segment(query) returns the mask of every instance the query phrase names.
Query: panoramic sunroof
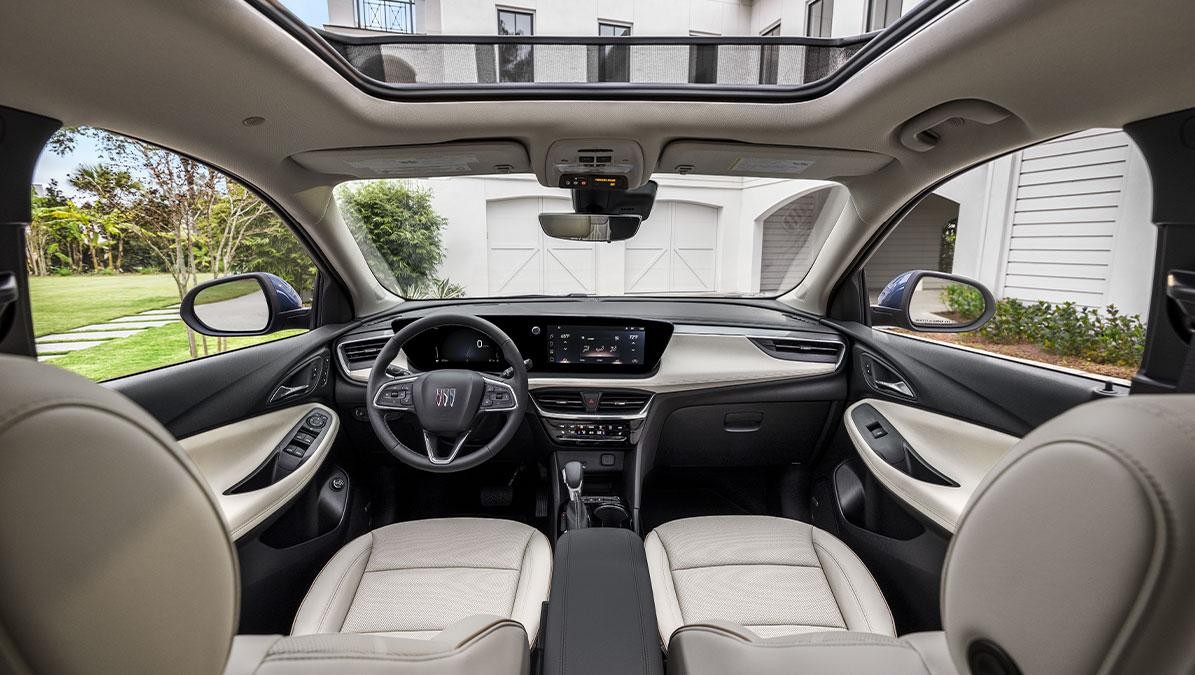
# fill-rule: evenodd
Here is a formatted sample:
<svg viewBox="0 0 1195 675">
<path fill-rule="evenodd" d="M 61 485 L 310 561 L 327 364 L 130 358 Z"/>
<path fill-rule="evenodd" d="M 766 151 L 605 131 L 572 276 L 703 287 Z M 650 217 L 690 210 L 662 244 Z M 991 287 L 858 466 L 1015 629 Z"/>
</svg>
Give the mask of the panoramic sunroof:
<svg viewBox="0 0 1195 675">
<path fill-rule="evenodd" d="M 868 35 L 845 39 L 782 37 L 643 37 L 462 36 L 391 35 L 358 37 L 320 31 L 320 36 L 336 49 L 359 73 L 379 82 L 394 85 L 500 85 L 504 87 L 535 85 L 582 85 L 600 87 L 712 86 L 753 87 L 791 87 L 816 82 L 836 72 L 875 35 Z"/>
<path fill-rule="evenodd" d="M 801 101 L 823 95 L 957 0 L 927 0 L 881 31 L 844 38 L 777 36 L 642 36 L 620 33 L 617 26 L 597 36 L 503 35 L 433 35 L 378 31 L 370 26 L 355 31 L 323 30 L 310 28 L 274 0 L 249 0 L 353 83 L 374 96 L 396 100 L 563 99 L 604 99 Z M 521 14 L 511 10 L 512 22 Z M 522 33 L 515 24 L 511 33 Z"/>
</svg>

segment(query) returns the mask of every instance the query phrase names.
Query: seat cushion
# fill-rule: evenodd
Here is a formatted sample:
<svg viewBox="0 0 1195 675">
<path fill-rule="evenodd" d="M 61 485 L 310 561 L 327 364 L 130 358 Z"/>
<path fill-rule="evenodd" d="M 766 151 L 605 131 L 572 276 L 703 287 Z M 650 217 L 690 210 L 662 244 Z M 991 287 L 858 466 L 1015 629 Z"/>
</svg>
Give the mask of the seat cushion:
<svg viewBox="0 0 1195 675">
<path fill-rule="evenodd" d="M 379 528 L 349 543 L 334 556 L 317 577 L 297 613 L 291 634 L 338 633 L 363 633 L 429 640 L 449 625 L 467 617 L 482 614 L 514 619 L 524 626 L 532 644 L 538 632 L 542 603 L 548 599 L 552 560 L 548 539 L 534 528 L 514 521 L 470 518 L 455 518 L 405 522 Z"/>
<path fill-rule="evenodd" d="M 767 638 L 811 632 L 845 630 L 896 636 L 892 615 L 875 580 L 851 549 L 827 532 L 798 521 L 766 516 L 711 516 L 673 521 L 659 526 L 647 536 L 645 543 L 661 639 L 666 648 L 673 632 L 687 624 L 722 620 L 745 626 L 756 635 Z"/>
</svg>

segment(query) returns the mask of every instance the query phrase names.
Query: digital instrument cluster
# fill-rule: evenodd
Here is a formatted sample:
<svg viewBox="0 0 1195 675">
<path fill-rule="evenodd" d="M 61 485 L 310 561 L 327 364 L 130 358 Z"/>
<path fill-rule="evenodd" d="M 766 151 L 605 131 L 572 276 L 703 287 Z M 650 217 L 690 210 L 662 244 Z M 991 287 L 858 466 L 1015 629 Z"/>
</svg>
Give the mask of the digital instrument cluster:
<svg viewBox="0 0 1195 675">
<path fill-rule="evenodd" d="M 628 319 L 576 317 L 483 316 L 512 338 L 524 359 L 531 361 L 528 371 L 542 373 L 590 373 L 635 374 L 647 373 L 655 368 L 672 334 L 672 325 L 666 322 Z M 467 327 L 441 327 L 432 329 L 411 338 L 403 348 L 410 365 L 418 370 L 458 368 L 500 373 L 509 366 L 492 338 Z M 407 322 L 395 321 L 394 327 L 397 332 Z"/>
</svg>

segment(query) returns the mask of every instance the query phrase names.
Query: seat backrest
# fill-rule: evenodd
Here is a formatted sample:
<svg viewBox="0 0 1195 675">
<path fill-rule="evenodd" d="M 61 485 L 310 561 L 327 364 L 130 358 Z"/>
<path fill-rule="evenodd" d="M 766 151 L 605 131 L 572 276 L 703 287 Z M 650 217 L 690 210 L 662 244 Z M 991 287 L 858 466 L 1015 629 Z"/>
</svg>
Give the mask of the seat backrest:
<svg viewBox="0 0 1195 675">
<path fill-rule="evenodd" d="M 120 395 L 66 371 L 22 357 L 0 356 L 0 559 L 0 671 L 23 673 L 176 673 L 213 675 L 222 672 L 236 628 L 238 583 L 235 551 L 210 489 L 169 433 L 143 410 Z"/>
<path fill-rule="evenodd" d="M 952 657 L 962 671 L 990 675 L 1001 673 L 1163 673 L 1195 671 L 1195 545 L 1195 395 L 1141 395 L 1086 404 L 1063 414 L 1028 435 L 996 466 L 975 493 L 952 542 L 943 576 L 943 621 Z"/>
</svg>

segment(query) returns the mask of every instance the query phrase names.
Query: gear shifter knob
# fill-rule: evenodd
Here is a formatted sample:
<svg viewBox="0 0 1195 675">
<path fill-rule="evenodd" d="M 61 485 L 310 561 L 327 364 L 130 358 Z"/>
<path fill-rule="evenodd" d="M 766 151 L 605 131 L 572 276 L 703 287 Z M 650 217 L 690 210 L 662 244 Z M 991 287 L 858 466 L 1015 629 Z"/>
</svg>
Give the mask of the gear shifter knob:
<svg viewBox="0 0 1195 675">
<path fill-rule="evenodd" d="M 562 472 L 564 483 L 569 488 L 570 495 L 575 492 L 579 495 L 583 482 L 584 468 L 580 461 L 571 461 L 565 464 Z"/>
<path fill-rule="evenodd" d="M 569 494 L 569 502 L 566 507 L 564 516 L 565 520 L 564 526 L 566 530 L 584 529 L 590 527 L 590 517 L 587 508 L 582 499 L 581 492 L 584 470 L 583 465 L 577 461 L 569 461 L 563 468 L 561 473 Z"/>
</svg>

